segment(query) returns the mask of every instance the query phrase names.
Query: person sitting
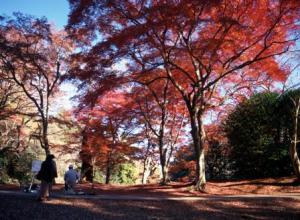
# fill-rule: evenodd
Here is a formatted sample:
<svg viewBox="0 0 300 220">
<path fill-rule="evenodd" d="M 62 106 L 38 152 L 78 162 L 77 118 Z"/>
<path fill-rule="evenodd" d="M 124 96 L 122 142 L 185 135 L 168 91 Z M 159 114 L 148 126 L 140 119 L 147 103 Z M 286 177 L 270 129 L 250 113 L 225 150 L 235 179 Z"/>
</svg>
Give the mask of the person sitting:
<svg viewBox="0 0 300 220">
<path fill-rule="evenodd" d="M 73 165 L 71 165 L 70 164 L 69 169 L 65 174 L 64 176 L 65 184 L 65 189 L 66 193 L 68 191 L 74 191 L 74 188 L 78 179 L 79 179 L 79 176 L 77 172 L 73 169 Z"/>
</svg>

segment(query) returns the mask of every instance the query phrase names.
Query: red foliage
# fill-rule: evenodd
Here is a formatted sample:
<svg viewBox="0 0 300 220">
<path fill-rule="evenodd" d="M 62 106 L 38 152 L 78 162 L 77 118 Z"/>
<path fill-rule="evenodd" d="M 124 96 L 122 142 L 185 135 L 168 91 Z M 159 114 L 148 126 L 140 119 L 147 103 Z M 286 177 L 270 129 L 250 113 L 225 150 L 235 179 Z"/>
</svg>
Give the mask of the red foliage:
<svg viewBox="0 0 300 220">
<path fill-rule="evenodd" d="M 85 62 L 74 71 L 72 77 L 83 79 L 89 91 L 95 92 L 95 96 L 105 90 L 120 88 L 120 84 L 131 82 L 132 87 L 137 86 L 133 82 L 142 79 L 152 82 L 160 78 L 168 78 L 185 104 L 188 111 L 196 159 L 196 178 L 202 189 L 205 183 L 204 160 L 205 132 L 203 120 L 209 110 L 219 111 L 218 107 L 226 102 L 226 98 L 242 99 L 258 87 L 263 86 L 271 89 L 273 82 L 281 82 L 285 80 L 288 74 L 288 69 L 284 68 L 278 61 L 280 56 L 290 50 L 295 43 L 299 29 L 299 1 L 285 0 L 260 0 L 228 1 L 224 0 L 206 1 L 185 0 L 177 1 L 122 1 L 118 0 L 110 1 L 88 1 L 72 0 L 70 18 L 68 28 L 70 33 L 87 52 L 78 55 Z M 111 67 L 122 61 L 128 62 L 126 68 L 113 71 Z M 82 44 L 89 40 L 89 45 Z M 88 77 L 82 78 L 82 73 Z"/>
</svg>

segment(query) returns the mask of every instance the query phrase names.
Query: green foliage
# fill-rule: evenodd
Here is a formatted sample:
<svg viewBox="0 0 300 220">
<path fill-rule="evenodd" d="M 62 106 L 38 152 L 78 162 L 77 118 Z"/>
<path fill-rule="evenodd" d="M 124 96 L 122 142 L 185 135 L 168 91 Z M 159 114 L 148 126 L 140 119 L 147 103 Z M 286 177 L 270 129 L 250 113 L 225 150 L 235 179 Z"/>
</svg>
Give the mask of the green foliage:
<svg viewBox="0 0 300 220">
<path fill-rule="evenodd" d="M 123 163 L 118 166 L 118 168 L 112 177 L 112 182 L 116 183 L 125 184 L 134 184 L 136 181 L 138 177 L 138 170 L 136 166 L 134 164 L 130 163 Z"/>
<path fill-rule="evenodd" d="M 206 154 L 206 165 L 207 179 L 228 179 L 230 178 L 232 174 L 231 169 L 232 164 L 228 157 L 228 146 L 224 144 L 217 141 L 212 141 L 214 142 L 209 142 L 209 145 L 208 150 Z"/>
<path fill-rule="evenodd" d="M 23 184 L 29 182 L 31 178 L 31 169 L 32 161 L 34 158 L 34 157 L 31 153 L 25 152 L 23 153 L 21 153 L 17 159 L 16 162 L 15 170 L 12 176 L 14 178 L 18 180 L 20 184 L 21 183 Z"/>
<path fill-rule="evenodd" d="M 5 157 L 0 153 L 0 184 L 4 184 L 9 182 L 10 179 L 7 173 L 6 166 L 7 168 L 8 163 L 8 159 Z"/>
<path fill-rule="evenodd" d="M 105 176 L 101 170 L 96 168 L 95 168 L 93 181 L 99 183 L 105 183 Z"/>
<path fill-rule="evenodd" d="M 230 159 L 233 163 L 234 172 L 236 177 L 252 178 L 263 177 L 289 175 L 292 171 L 291 163 L 289 159 L 288 148 L 284 136 L 284 129 L 281 124 L 282 119 L 278 113 L 278 99 L 279 95 L 275 93 L 261 93 L 255 95 L 237 106 L 234 110 L 228 117 L 224 125 L 224 129 L 228 139 L 231 150 L 230 155 Z"/>
<path fill-rule="evenodd" d="M 35 157 L 34 155 L 27 151 L 19 153 L 12 151 L 13 150 L 9 148 L 5 148 L 0 151 L 0 167 L 1 183 L 8 183 L 14 180 L 17 180 L 20 184 L 24 184 L 29 182 L 31 178 L 31 165 L 32 161 Z"/>
<path fill-rule="evenodd" d="M 299 102 L 300 96 L 300 89 L 295 89 L 297 90 L 291 90 L 285 93 L 279 97 L 278 106 L 278 115 L 280 115 L 281 119 L 281 125 L 287 129 L 287 134 L 286 134 L 288 139 L 292 136 L 294 123 L 295 123 L 294 119 L 295 115 L 295 110 L 298 100 Z M 298 123 L 298 131 L 300 131 L 300 123 Z M 298 119 L 299 117 L 300 115 L 298 115 Z"/>
</svg>

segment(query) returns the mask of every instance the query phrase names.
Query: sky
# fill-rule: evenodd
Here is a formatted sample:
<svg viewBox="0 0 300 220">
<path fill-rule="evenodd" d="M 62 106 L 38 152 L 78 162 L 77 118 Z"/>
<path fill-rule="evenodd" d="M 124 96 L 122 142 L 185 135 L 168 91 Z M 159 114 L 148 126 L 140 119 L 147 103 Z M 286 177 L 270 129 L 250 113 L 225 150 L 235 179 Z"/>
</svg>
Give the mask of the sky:
<svg viewBox="0 0 300 220">
<path fill-rule="evenodd" d="M 54 23 L 57 27 L 61 29 L 65 25 L 67 24 L 69 9 L 69 4 L 67 0 L 0 0 L 0 14 L 5 14 L 11 16 L 13 12 L 20 12 L 38 17 L 42 17 L 43 16 L 47 17 L 49 22 Z"/>
</svg>

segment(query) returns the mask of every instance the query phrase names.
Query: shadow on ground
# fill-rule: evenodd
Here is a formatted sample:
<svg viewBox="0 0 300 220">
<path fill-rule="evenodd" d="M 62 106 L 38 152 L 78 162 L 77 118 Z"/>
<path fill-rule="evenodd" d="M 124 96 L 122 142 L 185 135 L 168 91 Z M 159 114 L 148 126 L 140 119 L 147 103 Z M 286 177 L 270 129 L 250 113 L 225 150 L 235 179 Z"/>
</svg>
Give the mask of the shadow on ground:
<svg viewBox="0 0 300 220">
<path fill-rule="evenodd" d="M 70 220 L 77 219 L 149 219 L 153 220 L 164 219 L 176 219 L 180 220 L 187 219 L 252 219 L 300 219 L 300 201 L 296 200 L 281 198 L 257 198 L 253 199 L 243 198 L 225 199 L 198 201 L 130 201 L 125 200 L 121 201 L 111 200 L 81 199 L 76 199 L 56 198 L 46 202 L 42 203 L 37 202 L 34 197 L 30 196 L 6 195 L 0 195 L 0 207 L 1 219 L 66 219 Z"/>
</svg>

